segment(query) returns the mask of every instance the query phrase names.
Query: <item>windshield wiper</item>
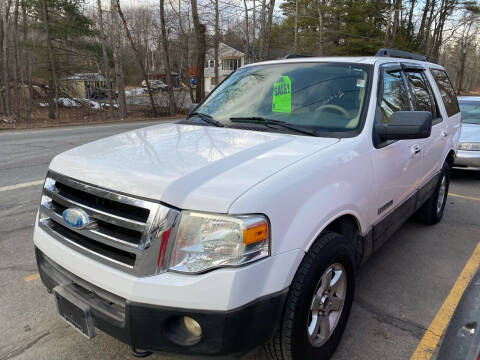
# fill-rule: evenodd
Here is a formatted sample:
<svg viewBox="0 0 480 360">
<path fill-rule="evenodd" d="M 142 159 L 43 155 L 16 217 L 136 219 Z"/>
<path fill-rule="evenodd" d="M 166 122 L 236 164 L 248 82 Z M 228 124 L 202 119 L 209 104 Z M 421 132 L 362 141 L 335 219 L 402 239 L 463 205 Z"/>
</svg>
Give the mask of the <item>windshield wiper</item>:
<svg viewBox="0 0 480 360">
<path fill-rule="evenodd" d="M 250 117 L 230 117 L 230 121 L 234 123 L 249 123 L 265 125 L 266 127 L 273 128 L 269 125 L 273 125 L 281 127 L 301 133 L 312 136 L 318 136 L 316 131 L 308 130 L 303 127 L 294 125 L 283 121 L 257 116 Z"/>
<path fill-rule="evenodd" d="M 187 119 L 191 118 L 192 117 L 197 117 L 204 121 L 206 123 L 219 127 L 224 127 L 224 124 L 216 120 L 211 116 L 210 115 L 198 112 L 193 112 L 187 115 Z"/>
</svg>

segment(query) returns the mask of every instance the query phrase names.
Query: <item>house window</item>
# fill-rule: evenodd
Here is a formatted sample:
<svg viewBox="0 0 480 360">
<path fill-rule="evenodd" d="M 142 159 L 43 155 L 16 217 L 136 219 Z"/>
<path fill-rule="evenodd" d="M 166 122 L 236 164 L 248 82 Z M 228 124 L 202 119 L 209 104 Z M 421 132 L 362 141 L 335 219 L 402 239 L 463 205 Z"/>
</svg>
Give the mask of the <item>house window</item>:
<svg viewBox="0 0 480 360">
<path fill-rule="evenodd" d="M 214 60 L 210 60 L 209 63 L 209 67 L 212 68 L 214 67 L 214 62 L 215 64 Z"/>
<path fill-rule="evenodd" d="M 223 59 L 222 62 L 222 70 L 235 70 L 240 67 L 241 67 L 241 59 L 239 58 L 235 59 Z"/>
<path fill-rule="evenodd" d="M 214 86 L 218 85 L 217 84 L 215 80 L 215 77 L 211 77 L 213 78 L 210 78 L 210 85 Z"/>
</svg>

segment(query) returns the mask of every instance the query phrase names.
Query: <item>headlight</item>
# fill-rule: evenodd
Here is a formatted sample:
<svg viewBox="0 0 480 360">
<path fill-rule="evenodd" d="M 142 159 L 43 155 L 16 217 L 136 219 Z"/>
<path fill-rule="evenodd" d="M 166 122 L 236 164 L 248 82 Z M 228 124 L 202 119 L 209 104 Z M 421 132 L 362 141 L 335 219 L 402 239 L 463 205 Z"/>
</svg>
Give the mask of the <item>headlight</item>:
<svg viewBox="0 0 480 360">
<path fill-rule="evenodd" d="M 480 142 L 463 142 L 465 143 L 460 143 L 458 147 L 459 150 L 470 151 L 480 151 Z"/>
<path fill-rule="evenodd" d="M 181 216 L 170 264 L 170 270 L 188 273 L 196 273 L 226 266 L 239 266 L 260 259 L 269 255 L 269 239 L 270 235 L 269 224 L 266 217 L 260 215 L 230 216 L 184 211 Z"/>
</svg>

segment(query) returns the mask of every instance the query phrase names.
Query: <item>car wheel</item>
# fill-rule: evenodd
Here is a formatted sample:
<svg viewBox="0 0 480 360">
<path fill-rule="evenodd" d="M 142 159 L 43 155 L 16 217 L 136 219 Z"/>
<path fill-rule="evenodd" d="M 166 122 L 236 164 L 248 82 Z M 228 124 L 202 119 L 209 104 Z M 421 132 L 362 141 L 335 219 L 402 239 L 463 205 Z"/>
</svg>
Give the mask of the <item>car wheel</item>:
<svg viewBox="0 0 480 360">
<path fill-rule="evenodd" d="M 351 245 L 342 235 L 332 232 L 327 232 L 320 236 L 305 256 L 291 284 L 282 319 L 274 338 L 264 347 L 269 359 L 284 360 L 328 359 L 333 353 L 338 344 L 346 326 L 352 303 L 355 283 L 355 268 L 354 253 Z"/>
<path fill-rule="evenodd" d="M 441 221 L 444 211 L 448 195 L 449 188 L 450 174 L 451 170 L 449 165 L 445 163 L 440 173 L 439 179 L 437 185 L 433 194 L 422 207 L 418 210 L 417 214 L 417 218 L 423 223 L 428 225 L 432 225 L 436 224 Z"/>
</svg>

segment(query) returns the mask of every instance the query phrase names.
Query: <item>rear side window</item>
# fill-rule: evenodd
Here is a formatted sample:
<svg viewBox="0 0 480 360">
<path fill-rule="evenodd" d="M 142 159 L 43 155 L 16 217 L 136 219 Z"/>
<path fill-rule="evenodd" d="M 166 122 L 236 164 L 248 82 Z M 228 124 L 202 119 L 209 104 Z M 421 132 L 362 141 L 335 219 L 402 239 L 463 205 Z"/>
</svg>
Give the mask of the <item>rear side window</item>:
<svg viewBox="0 0 480 360">
<path fill-rule="evenodd" d="M 390 122 L 390 119 L 393 114 L 398 111 L 411 111 L 410 106 L 401 71 L 393 71 L 389 72 L 384 72 L 383 77 L 383 94 L 381 100 L 380 107 L 382 115 L 382 123 L 386 124 Z"/>
<path fill-rule="evenodd" d="M 449 117 L 455 115 L 460 111 L 458 103 L 455 92 L 449 79 L 448 76 L 444 70 L 432 69 L 431 68 L 431 72 L 441 93 L 442 99 L 446 109 L 447 114 Z"/>
<path fill-rule="evenodd" d="M 407 81 L 410 87 L 413 96 L 412 100 L 414 109 L 416 111 L 428 111 L 435 115 L 435 109 L 432 102 L 426 80 L 421 72 L 406 72 Z"/>
</svg>

